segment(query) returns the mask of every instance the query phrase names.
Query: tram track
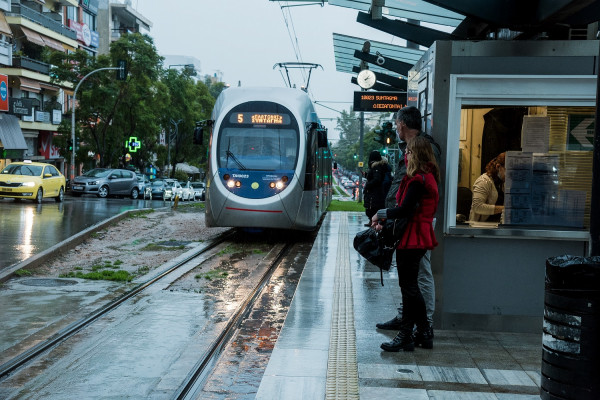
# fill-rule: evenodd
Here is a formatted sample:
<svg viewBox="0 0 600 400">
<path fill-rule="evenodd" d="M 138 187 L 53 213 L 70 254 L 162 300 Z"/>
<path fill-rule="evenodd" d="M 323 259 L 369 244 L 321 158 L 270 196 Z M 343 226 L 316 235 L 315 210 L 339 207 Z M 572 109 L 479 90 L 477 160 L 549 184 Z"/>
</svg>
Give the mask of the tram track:
<svg viewBox="0 0 600 400">
<path fill-rule="evenodd" d="M 9 398 L 24 392 L 19 389 L 15 392 L 15 382 L 24 383 L 29 380 L 30 370 L 34 370 L 33 378 L 41 372 L 37 366 L 44 365 L 49 357 L 54 364 L 70 345 L 63 347 L 63 342 L 81 342 L 82 338 L 90 337 L 89 331 L 83 332 L 84 328 L 89 327 L 130 299 L 125 309 L 141 301 L 135 296 L 148 289 L 139 299 L 150 296 L 158 291 L 169 293 L 196 293 L 196 291 L 187 291 L 184 283 L 200 271 L 208 271 L 203 266 L 205 262 L 214 259 L 220 260 L 227 249 L 242 248 L 251 254 L 259 243 L 262 248 L 269 248 L 268 254 L 261 256 L 262 261 L 254 267 L 252 277 L 245 278 L 243 286 L 249 290 L 239 291 L 242 287 L 235 290 L 241 294 L 230 302 L 236 306 L 228 310 L 226 320 L 217 314 L 214 315 L 214 330 L 209 334 L 210 342 L 206 341 L 201 347 L 194 350 L 201 356 L 195 360 L 188 358 L 186 370 L 182 370 L 177 383 L 171 390 L 168 396 L 175 399 L 197 399 L 208 379 L 213 379 L 212 372 L 219 364 L 219 357 L 236 335 L 244 320 L 251 312 L 266 285 L 271 285 L 270 280 L 276 270 L 278 275 L 285 274 L 286 269 L 278 270 L 280 263 L 295 265 L 301 274 L 303 264 L 299 265 L 294 257 L 298 250 L 293 247 L 298 244 L 297 238 L 268 237 L 267 242 L 247 243 L 243 236 L 236 235 L 231 231 L 211 241 L 204 244 L 202 248 L 186 257 L 103 306 L 65 328 L 0 366 L 0 393 L 9 394 Z M 108 319 L 104 318 L 92 332 L 101 332 L 116 317 L 112 314 Z M 66 360 L 59 363 L 50 374 L 59 374 L 63 366 L 70 364 Z M 25 389 L 25 393 L 33 393 L 40 388 L 39 383 L 32 383 L 38 389 Z M 302 244 L 304 252 L 312 244 L 311 240 Z M 199 257 L 203 260 L 193 266 L 195 257 Z M 90 348 L 95 348 L 96 344 L 90 341 Z M 124 310 L 120 310 L 116 315 L 122 315 Z M 204 296 L 213 294 L 209 290 Z M 78 338 L 73 337 L 79 332 Z M 169 279 L 162 279 L 170 275 Z M 155 284 L 162 280 L 162 284 Z"/>
<path fill-rule="evenodd" d="M 24 366 L 48 350 L 72 336 L 122 304 L 129 299 L 138 294 L 164 277 L 172 273 L 195 258 L 199 257 L 225 241 L 232 237 L 234 231 L 230 230 L 210 241 L 199 249 L 153 277 L 139 284 L 129 291 L 121 295 L 79 320 L 72 323 L 49 338 L 40 342 L 29 349 L 1 365 L 0 366 L 0 381 L 4 379 L 21 367 Z"/>
</svg>

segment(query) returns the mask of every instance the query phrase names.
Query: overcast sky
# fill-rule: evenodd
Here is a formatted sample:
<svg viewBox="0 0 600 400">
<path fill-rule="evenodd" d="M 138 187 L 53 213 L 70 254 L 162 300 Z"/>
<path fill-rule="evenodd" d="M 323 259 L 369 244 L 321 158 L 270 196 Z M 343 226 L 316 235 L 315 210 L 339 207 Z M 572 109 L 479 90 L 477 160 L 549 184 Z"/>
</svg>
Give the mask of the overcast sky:
<svg viewBox="0 0 600 400">
<path fill-rule="evenodd" d="M 297 61 L 320 64 L 324 69 L 313 70 L 310 80 L 309 91 L 312 99 L 336 110 L 349 109 L 352 104 L 353 92 L 360 88 L 350 82 L 352 74 L 336 72 L 332 34 L 337 33 L 398 45 L 405 44 L 403 40 L 356 22 L 358 10 L 328 5 L 313 5 L 281 9 L 280 5 L 303 4 L 296 2 L 274 2 L 262 0 L 132 0 L 132 6 L 154 24 L 149 33 L 154 39 L 156 48 L 161 55 L 181 55 L 194 57 L 200 60 L 201 75 L 220 73 L 223 81 L 233 86 L 266 86 L 283 87 L 288 82 L 283 79 L 285 72 L 273 67 L 276 63 Z M 316 105 L 316 111 L 329 130 L 330 140 L 339 137 L 335 129 L 338 112 Z M 289 78 L 299 87 L 305 84 L 299 70 L 293 70 Z"/>
</svg>

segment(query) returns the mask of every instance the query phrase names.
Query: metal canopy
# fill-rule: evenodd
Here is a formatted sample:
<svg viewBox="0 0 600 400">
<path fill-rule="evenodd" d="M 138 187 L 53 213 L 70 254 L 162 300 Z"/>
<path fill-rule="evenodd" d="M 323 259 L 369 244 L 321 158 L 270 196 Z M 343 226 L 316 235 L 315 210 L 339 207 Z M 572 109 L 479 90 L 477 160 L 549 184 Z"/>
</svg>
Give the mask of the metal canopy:
<svg viewBox="0 0 600 400">
<path fill-rule="evenodd" d="M 404 18 L 436 24 L 457 27 L 465 17 L 455 12 L 434 5 L 422 0 L 385 0 L 385 4 L 383 7 L 383 15 L 400 18 Z M 369 12 L 371 8 L 372 0 L 328 0 L 329 4 Z"/>
<path fill-rule="evenodd" d="M 355 37 L 334 33 L 333 36 L 336 70 L 340 72 L 344 72 L 353 74 L 353 67 L 360 67 L 360 59 L 355 57 L 355 51 L 362 51 L 364 43 L 367 39 Z M 421 57 L 424 51 L 416 49 L 412 49 L 401 46 L 387 44 L 382 42 L 371 41 L 370 54 L 376 56 L 378 52 L 382 57 L 391 59 L 414 65 Z M 402 76 L 379 66 L 376 64 L 369 64 L 369 68 L 375 72 L 389 75 L 395 78 Z"/>
</svg>

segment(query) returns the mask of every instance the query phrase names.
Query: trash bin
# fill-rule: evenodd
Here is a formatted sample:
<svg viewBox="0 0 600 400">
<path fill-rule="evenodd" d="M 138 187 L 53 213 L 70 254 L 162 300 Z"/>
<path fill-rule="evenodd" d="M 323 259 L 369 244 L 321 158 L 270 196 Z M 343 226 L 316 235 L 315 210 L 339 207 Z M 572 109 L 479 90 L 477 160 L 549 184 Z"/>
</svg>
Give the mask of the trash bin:
<svg viewBox="0 0 600 400">
<path fill-rule="evenodd" d="M 564 255 L 546 259 L 546 270 L 543 333 L 543 342 L 541 388 L 540 394 L 542 400 L 595 400 L 600 399 L 600 257 L 581 257 Z"/>
</svg>

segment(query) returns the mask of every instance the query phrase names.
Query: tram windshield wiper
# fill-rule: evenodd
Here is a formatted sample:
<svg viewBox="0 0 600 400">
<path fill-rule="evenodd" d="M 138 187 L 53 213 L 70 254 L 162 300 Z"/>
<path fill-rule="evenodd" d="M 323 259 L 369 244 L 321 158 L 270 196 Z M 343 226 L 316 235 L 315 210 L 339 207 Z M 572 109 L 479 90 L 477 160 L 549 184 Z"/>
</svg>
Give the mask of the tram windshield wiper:
<svg viewBox="0 0 600 400">
<path fill-rule="evenodd" d="M 227 151 L 226 149 L 227 160 L 230 158 L 234 161 L 241 170 L 245 170 L 247 169 L 237 158 L 229 149 Z"/>
</svg>

